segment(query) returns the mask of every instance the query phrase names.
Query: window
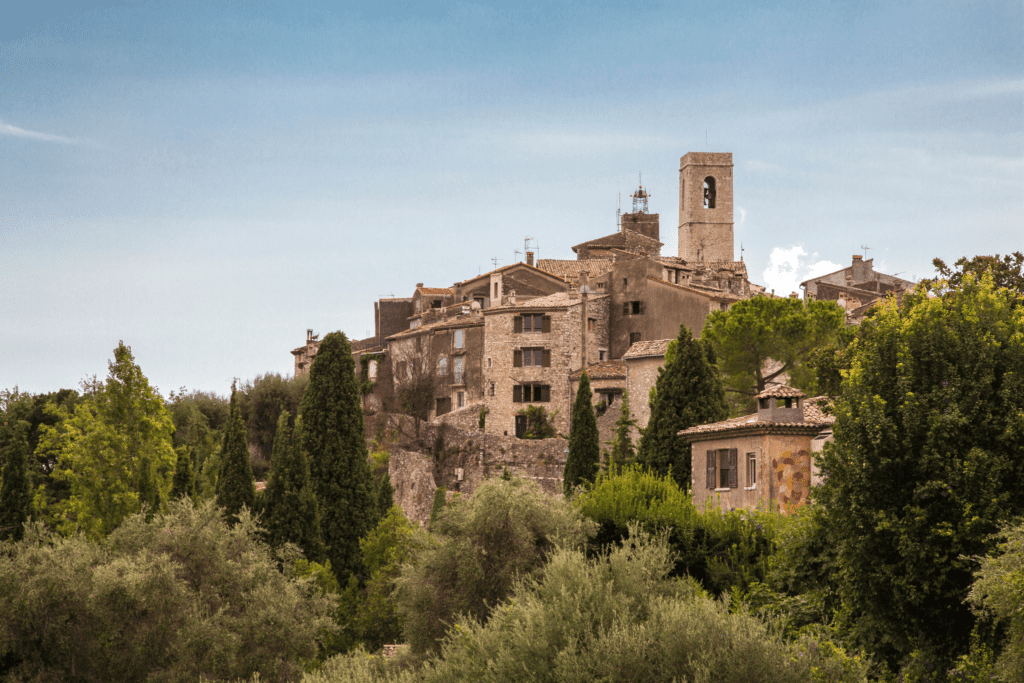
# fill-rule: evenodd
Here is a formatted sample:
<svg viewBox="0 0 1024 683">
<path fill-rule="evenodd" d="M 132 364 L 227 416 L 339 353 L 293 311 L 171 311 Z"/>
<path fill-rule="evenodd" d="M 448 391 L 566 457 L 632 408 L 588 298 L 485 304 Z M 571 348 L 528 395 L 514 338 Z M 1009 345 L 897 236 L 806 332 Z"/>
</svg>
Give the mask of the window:
<svg viewBox="0 0 1024 683">
<path fill-rule="evenodd" d="M 378 364 L 378 360 L 370 360 L 368 364 L 368 377 L 370 381 L 375 381 L 377 377 Z"/>
<path fill-rule="evenodd" d="M 622 284 L 623 288 L 626 288 L 628 285 L 628 278 L 623 278 Z"/>
<path fill-rule="evenodd" d="M 590 331 L 594 331 L 596 323 L 596 319 L 592 318 L 588 318 L 587 321 L 587 330 Z"/>
<path fill-rule="evenodd" d="M 793 399 L 789 397 L 785 397 L 787 398 L 784 398 L 784 407 L 788 409 L 793 407 Z"/>
<path fill-rule="evenodd" d="M 547 333 L 551 331 L 551 327 L 550 316 L 527 314 L 528 315 L 517 316 L 514 320 L 514 333 L 531 332 L 540 332 Z"/>
<path fill-rule="evenodd" d="M 493 382 L 490 383 L 489 391 L 489 395 L 491 396 L 495 396 L 496 394 L 496 384 Z"/>
<path fill-rule="evenodd" d="M 441 357 L 438 362 L 438 375 L 443 376 L 447 375 L 447 360 L 445 357 Z"/>
<path fill-rule="evenodd" d="M 605 290 L 606 286 L 606 282 L 598 282 L 596 286 L 598 290 Z"/>
<path fill-rule="evenodd" d="M 628 302 L 623 302 L 622 314 L 625 316 L 636 315 L 640 315 L 644 314 L 645 310 L 644 302 L 640 301 L 632 301 Z"/>
<path fill-rule="evenodd" d="M 431 308 L 433 309 L 437 309 L 441 308 L 442 301 L 438 299 L 436 299 L 431 301 Z"/>
<path fill-rule="evenodd" d="M 603 349 L 600 349 L 598 353 L 599 357 L 599 362 L 602 362 L 606 360 L 607 354 L 607 350 Z"/>
<path fill-rule="evenodd" d="M 766 398 L 761 398 L 758 400 L 759 404 L 759 409 L 768 409 L 769 407 L 769 403 L 770 399 Z"/>
<path fill-rule="evenodd" d="M 454 384 L 463 384 L 463 365 L 464 357 L 458 357 L 454 359 Z"/>
<path fill-rule="evenodd" d="M 716 201 L 716 185 L 714 177 L 709 176 L 704 179 L 704 208 L 709 209 L 714 209 Z"/>
<path fill-rule="evenodd" d="M 747 487 L 754 487 L 757 482 L 757 470 L 756 453 L 746 453 L 747 467 Z"/>
<path fill-rule="evenodd" d="M 460 408 L 464 407 L 465 403 L 465 392 L 459 391 L 457 394 L 457 407 Z"/>
<path fill-rule="evenodd" d="M 550 357 L 550 351 L 539 347 L 531 348 L 518 349 L 513 351 L 513 367 L 550 367 L 551 362 Z"/>
<path fill-rule="evenodd" d="M 484 297 L 476 296 L 478 297 L 474 297 L 474 301 L 479 304 L 479 308 L 483 309 L 484 307 L 485 298 Z"/>
<path fill-rule="evenodd" d="M 729 449 L 707 450 L 706 455 L 706 488 L 711 489 L 725 489 L 738 487 L 738 481 L 737 448 Z"/>
<path fill-rule="evenodd" d="M 639 342 L 641 339 L 641 332 L 631 332 L 629 337 L 630 341 L 630 345 Z"/>
<path fill-rule="evenodd" d="M 492 360 L 491 358 L 487 358 L 487 362 L 488 368 L 492 367 Z"/>
<path fill-rule="evenodd" d="M 494 284 L 494 292 L 493 297 L 494 299 L 498 299 L 499 295 L 499 285 L 496 281 Z"/>
<path fill-rule="evenodd" d="M 537 385 L 525 384 L 523 385 L 517 385 L 513 386 L 513 402 L 519 403 L 528 402 L 550 402 L 550 385 Z"/>
<path fill-rule="evenodd" d="M 462 349 L 464 346 L 464 330 L 459 329 L 455 330 L 454 339 L 454 349 Z"/>
</svg>

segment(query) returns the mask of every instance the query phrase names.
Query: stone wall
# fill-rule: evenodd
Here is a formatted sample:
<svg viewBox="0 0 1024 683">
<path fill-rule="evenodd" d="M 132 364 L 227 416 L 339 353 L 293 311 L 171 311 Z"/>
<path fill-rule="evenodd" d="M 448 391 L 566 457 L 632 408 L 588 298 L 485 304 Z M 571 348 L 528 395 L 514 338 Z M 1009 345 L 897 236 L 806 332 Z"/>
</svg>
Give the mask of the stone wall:
<svg viewBox="0 0 1024 683">
<path fill-rule="evenodd" d="M 637 428 L 634 432 L 635 439 L 639 439 L 639 430 L 646 427 L 650 419 L 649 397 L 651 388 L 656 384 L 659 368 L 664 364 L 664 356 L 655 356 L 625 360 L 627 367 L 627 389 L 629 394 L 631 414 L 637 422 Z"/>
</svg>

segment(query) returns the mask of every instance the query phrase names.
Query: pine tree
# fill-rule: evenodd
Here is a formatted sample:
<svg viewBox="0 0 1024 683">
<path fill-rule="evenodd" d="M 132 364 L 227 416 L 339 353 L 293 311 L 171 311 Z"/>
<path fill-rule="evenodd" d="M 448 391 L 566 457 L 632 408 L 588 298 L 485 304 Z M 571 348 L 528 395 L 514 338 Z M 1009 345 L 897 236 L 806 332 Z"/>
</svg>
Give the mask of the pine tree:
<svg viewBox="0 0 1024 683">
<path fill-rule="evenodd" d="M 583 371 L 573 407 L 568 446 L 569 451 L 563 477 L 563 487 L 565 494 L 569 495 L 576 486 L 585 482 L 593 482 L 599 470 L 600 456 L 599 436 L 594 409 L 592 403 L 592 394 L 588 374 Z"/>
<path fill-rule="evenodd" d="M 0 490 L 0 540 L 21 540 L 23 533 L 23 525 L 31 514 L 32 498 L 32 491 L 28 471 L 29 445 L 27 436 L 29 427 L 27 422 L 19 420 L 12 427 L 5 424 L 0 427 L 0 458 L 3 462 L 2 483 Z"/>
<path fill-rule="evenodd" d="M 635 459 L 636 451 L 631 435 L 631 430 L 636 424 L 636 420 L 632 418 L 630 409 L 629 396 L 628 392 L 623 392 L 621 401 L 620 416 L 615 425 L 616 429 L 612 444 L 612 449 L 609 461 L 609 472 L 614 474 L 621 470 L 623 466 L 631 464 Z"/>
<path fill-rule="evenodd" d="M 195 478 L 192 464 L 191 449 L 187 446 L 180 446 L 176 449 L 177 453 L 177 459 L 175 473 L 172 482 L 172 487 L 170 495 L 170 500 L 176 500 L 182 496 L 186 496 L 191 499 L 195 499 Z"/>
<path fill-rule="evenodd" d="M 293 543 L 302 549 L 307 559 L 319 560 L 322 554 L 318 505 L 310 484 L 308 462 L 302 447 L 302 419 L 297 417 L 294 434 L 289 426 L 290 413 L 284 409 L 279 416 L 273 446 L 270 475 L 266 491 L 264 526 L 270 544 L 276 547 L 286 542 Z"/>
<path fill-rule="evenodd" d="M 242 420 L 238 394 L 233 383 L 229 419 L 225 434 L 221 455 L 221 470 L 217 488 L 217 504 L 225 509 L 228 520 L 234 523 L 243 507 L 253 509 L 255 501 L 254 478 L 250 464 L 244 424 Z"/>
<path fill-rule="evenodd" d="M 350 344 L 343 333 L 335 332 L 324 336 L 310 370 L 310 380 L 304 393 L 300 410 L 303 421 L 303 444 L 310 463 L 311 484 L 319 505 L 321 534 L 326 554 L 341 586 L 347 585 L 350 575 L 362 573 L 362 565 L 359 541 L 380 521 L 368 459 L 360 394 Z"/>
<path fill-rule="evenodd" d="M 714 354 L 709 345 L 693 338 L 688 328 L 681 324 L 679 336 L 669 345 L 665 365 L 659 369 L 649 423 L 642 432 L 637 458 L 661 476 L 671 471 L 674 479 L 685 490 L 689 490 L 691 479 L 691 455 L 689 445 L 677 436 L 679 431 L 693 426 L 723 420 L 728 414 L 721 377 L 715 363 Z"/>
</svg>

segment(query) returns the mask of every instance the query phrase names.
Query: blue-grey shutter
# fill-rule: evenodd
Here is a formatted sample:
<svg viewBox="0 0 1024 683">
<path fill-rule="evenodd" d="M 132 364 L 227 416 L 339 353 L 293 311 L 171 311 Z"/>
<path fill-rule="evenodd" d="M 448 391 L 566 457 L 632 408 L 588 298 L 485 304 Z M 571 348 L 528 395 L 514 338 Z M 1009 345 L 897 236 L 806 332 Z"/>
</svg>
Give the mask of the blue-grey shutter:
<svg viewBox="0 0 1024 683">
<path fill-rule="evenodd" d="M 706 463 L 707 467 L 706 484 L 706 489 L 712 489 L 716 488 L 716 469 L 715 465 L 716 455 L 716 451 L 712 450 L 708 450 L 706 453 L 707 458 Z"/>
<path fill-rule="evenodd" d="M 733 448 L 728 450 L 729 464 L 729 488 L 738 488 L 738 456 L 737 449 Z"/>
</svg>

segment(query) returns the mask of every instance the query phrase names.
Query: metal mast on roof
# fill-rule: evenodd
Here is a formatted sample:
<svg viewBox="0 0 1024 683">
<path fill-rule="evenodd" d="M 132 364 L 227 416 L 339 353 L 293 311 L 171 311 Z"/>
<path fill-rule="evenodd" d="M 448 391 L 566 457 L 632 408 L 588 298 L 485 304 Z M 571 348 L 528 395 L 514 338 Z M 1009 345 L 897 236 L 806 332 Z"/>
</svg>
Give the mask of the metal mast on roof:
<svg viewBox="0 0 1024 683">
<path fill-rule="evenodd" d="M 494 269 L 497 269 L 498 265 L 498 262 L 501 260 L 497 257 L 492 257 L 492 262 L 494 266 Z"/>
<path fill-rule="evenodd" d="M 618 206 L 616 214 L 616 225 L 618 230 L 621 231 L 621 191 L 618 194 Z"/>
</svg>

